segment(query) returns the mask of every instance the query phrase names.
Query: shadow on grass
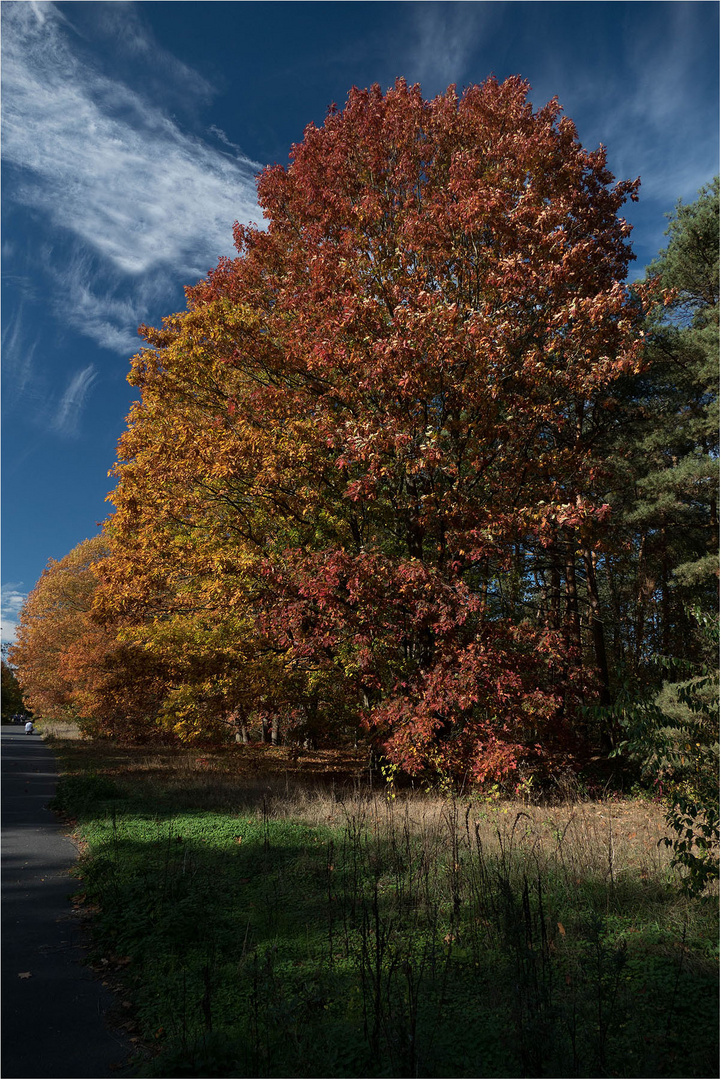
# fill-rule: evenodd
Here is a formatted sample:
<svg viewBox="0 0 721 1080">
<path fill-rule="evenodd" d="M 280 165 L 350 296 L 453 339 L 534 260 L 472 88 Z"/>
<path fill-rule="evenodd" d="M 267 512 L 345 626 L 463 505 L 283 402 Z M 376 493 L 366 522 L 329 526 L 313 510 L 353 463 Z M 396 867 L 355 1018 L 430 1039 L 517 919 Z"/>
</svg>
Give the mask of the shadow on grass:
<svg viewBox="0 0 721 1080">
<path fill-rule="evenodd" d="M 715 1065 L 717 1046 L 714 935 L 700 925 L 689 931 L 667 881 L 625 877 L 610 869 L 576 878 L 578 862 L 556 842 L 552 857 L 541 859 L 535 833 L 516 841 L 521 813 L 492 846 L 468 808 L 464 819 L 455 803 L 433 818 L 413 820 L 408 807 L 389 805 L 373 815 L 367 803 L 349 798 L 332 823 L 314 826 L 292 816 L 276 816 L 269 788 L 235 783 L 235 809 L 221 812 L 195 808 L 193 788 L 147 791 L 97 773 L 70 776 L 59 785 L 58 806 L 80 821 L 89 845 L 80 867 L 85 902 L 95 908 L 96 959 L 121 978 L 146 1050 L 138 1074 L 166 1076 L 706 1076 Z"/>
</svg>

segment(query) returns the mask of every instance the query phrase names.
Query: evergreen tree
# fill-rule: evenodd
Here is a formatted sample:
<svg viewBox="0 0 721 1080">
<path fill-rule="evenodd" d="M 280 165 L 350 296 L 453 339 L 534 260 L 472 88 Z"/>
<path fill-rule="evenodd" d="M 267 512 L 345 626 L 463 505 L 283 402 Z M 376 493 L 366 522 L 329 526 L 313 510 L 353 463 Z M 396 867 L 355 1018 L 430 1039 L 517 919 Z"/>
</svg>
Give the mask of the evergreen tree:
<svg viewBox="0 0 721 1080">
<path fill-rule="evenodd" d="M 647 371 L 627 382 L 627 396 L 616 435 L 617 491 L 613 501 L 619 525 L 615 553 L 607 559 L 607 600 L 614 629 L 614 653 L 617 665 L 634 675 L 642 675 L 654 654 L 699 660 L 698 612 L 715 614 L 718 601 L 718 441 L 719 319 L 719 178 L 699 192 L 699 198 L 691 205 L 678 204 L 668 229 L 669 245 L 649 267 L 647 278 L 658 278 L 667 298 L 648 317 Z"/>
</svg>

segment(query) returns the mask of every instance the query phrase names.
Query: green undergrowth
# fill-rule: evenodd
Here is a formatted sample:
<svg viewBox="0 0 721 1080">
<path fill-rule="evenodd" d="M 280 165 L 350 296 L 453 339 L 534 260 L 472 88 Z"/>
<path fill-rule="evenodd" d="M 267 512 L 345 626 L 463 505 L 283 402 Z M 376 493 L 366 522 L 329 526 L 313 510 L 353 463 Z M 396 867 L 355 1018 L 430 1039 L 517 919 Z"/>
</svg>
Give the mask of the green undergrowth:
<svg viewBox="0 0 721 1080">
<path fill-rule="evenodd" d="M 684 899 L 666 867 L 625 874 L 608 851 L 584 874 L 568 827 L 544 848 L 521 811 L 501 820 L 502 809 L 449 800 L 437 815 L 425 817 L 422 803 L 351 798 L 335 804 L 325 824 L 277 812 L 271 804 L 218 811 L 133 793 L 132 786 L 92 773 L 67 777 L 60 785 L 56 807 L 76 819 L 87 846 L 79 868 L 84 903 L 94 914 L 94 962 L 114 976 L 130 1004 L 137 1044 L 136 1075 L 171 1077 L 495 1077 L 549 1076 L 702 1077 L 716 1075 L 718 1046 L 717 919 L 715 898 Z"/>
</svg>

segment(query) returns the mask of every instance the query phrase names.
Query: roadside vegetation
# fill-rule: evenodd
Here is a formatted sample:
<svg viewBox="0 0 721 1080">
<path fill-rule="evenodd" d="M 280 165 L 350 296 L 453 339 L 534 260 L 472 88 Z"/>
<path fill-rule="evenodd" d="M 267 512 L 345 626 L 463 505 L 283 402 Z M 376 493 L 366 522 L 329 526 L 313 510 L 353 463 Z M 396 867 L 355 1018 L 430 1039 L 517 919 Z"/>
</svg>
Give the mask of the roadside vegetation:
<svg viewBox="0 0 721 1080">
<path fill-rule="evenodd" d="M 137 397 L 118 445 L 112 513 L 100 533 L 49 564 L 24 605 L 8 664 L 65 765 L 56 806 L 83 841 L 77 904 L 92 918 L 96 968 L 121 991 L 119 1021 L 137 1042 L 139 1075 L 263 1077 L 709 1076 L 718 1074 L 718 536 L 719 178 L 670 215 L 667 246 L 639 281 L 627 279 L 634 256 L 623 205 L 638 198 L 639 180 L 613 181 L 603 149 L 587 152 L 556 100 L 534 111 L 527 84 L 516 76 L 423 100 L 419 86 L 356 89 L 293 149 L 289 164 L 264 170 L 257 183 L 265 227 L 235 225 L 236 252 L 186 292 L 186 309 L 141 332 L 146 344 L 130 364 Z"/>
<path fill-rule="evenodd" d="M 132 750 L 74 739 L 49 724 L 47 734 L 65 769 L 56 804 L 84 840 L 76 902 L 93 919 L 94 965 L 118 992 L 118 1023 L 137 1044 L 136 1075 L 213 1077 L 334 1076 L 711 1076 L 717 1071 L 718 921 L 716 891 L 694 899 L 683 894 L 665 846 L 663 809 L 652 798 L 624 798 L 609 787 L 592 797 L 572 779 L 539 803 L 529 797 L 463 796 L 400 789 L 361 758 L 314 755 L 295 760 L 282 748 Z"/>
</svg>

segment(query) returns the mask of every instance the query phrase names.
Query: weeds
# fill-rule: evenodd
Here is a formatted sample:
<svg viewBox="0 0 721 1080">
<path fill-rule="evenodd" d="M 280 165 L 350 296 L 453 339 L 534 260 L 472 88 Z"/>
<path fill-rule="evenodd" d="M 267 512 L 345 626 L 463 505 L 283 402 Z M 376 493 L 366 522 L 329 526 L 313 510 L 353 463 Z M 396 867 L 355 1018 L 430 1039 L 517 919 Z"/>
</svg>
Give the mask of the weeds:
<svg viewBox="0 0 721 1080">
<path fill-rule="evenodd" d="M 216 787 L 195 784 L 213 757 L 176 759 L 177 772 L 135 760 L 136 773 L 119 767 L 110 747 L 104 764 L 65 747 L 67 774 L 58 794 L 61 807 L 76 818 L 88 843 L 81 867 L 85 898 L 99 909 L 94 921 L 97 963 L 121 978 L 144 1053 L 138 1058 L 138 1076 L 396 1076 L 706 1076 L 715 1074 L 717 1044 L 717 922 L 715 897 L 693 900 L 675 890 L 668 854 L 660 846 L 662 815 L 651 803 L 566 800 L 553 805 L 413 796 L 377 783 L 375 792 L 349 778 L 327 791 L 289 784 L 287 771 L 273 782 L 234 778 L 219 767 Z"/>
</svg>

